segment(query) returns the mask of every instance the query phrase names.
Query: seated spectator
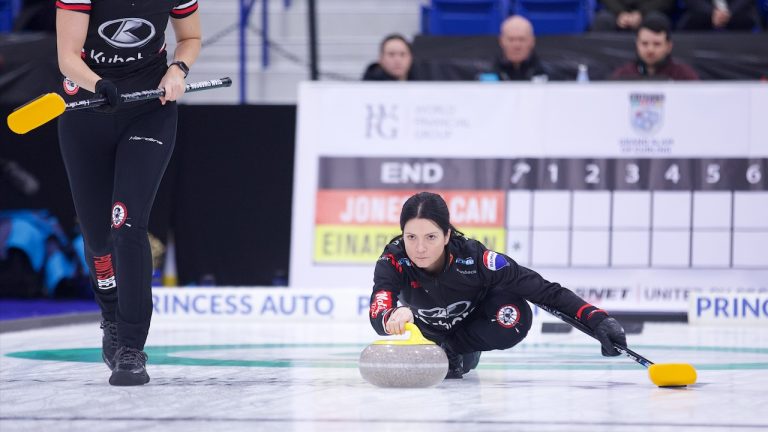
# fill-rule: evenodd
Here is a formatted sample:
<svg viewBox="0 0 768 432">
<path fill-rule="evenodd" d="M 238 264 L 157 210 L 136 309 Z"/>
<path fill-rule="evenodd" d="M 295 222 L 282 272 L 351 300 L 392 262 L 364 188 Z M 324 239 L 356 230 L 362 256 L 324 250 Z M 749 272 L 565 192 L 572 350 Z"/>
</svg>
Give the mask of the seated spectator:
<svg viewBox="0 0 768 432">
<path fill-rule="evenodd" d="M 697 31 L 719 29 L 724 29 L 742 31 L 750 31 L 759 25 L 759 18 L 755 0 L 686 0 L 687 10 L 680 20 L 678 27 L 682 30 L 690 30 Z"/>
<path fill-rule="evenodd" d="M 670 34 L 670 21 L 666 16 L 659 14 L 649 14 L 643 21 L 637 33 L 636 40 L 637 59 L 620 67 L 613 72 L 610 79 L 629 79 L 684 80 L 699 80 L 698 74 L 690 66 L 676 62 L 672 58 L 671 53 L 673 46 Z"/>
<path fill-rule="evenodd" d="M 592 24 L 592 31 L 612 31 L 617 30 L 634 31 L 639 28 L 643 19 L 647 14 L 655 12 L 664 14 L 669 17 L 675 8 L 676 0 L 600 0 L 603 7 L 596 15 Z"/>
<path fill-rule="evenodd" d="M 533 27 L 530 21 L 521 16 L 510 16 L 501 25 L 499 40 L 502 56 L 494 63 L 494 72 L 500 80 L 520 81 L 525 80 L 545 80 L 549 77 L 547 70 L 538 58 L 534 50 L 535 42 Z"/>
<path fill-rule="evenodd" d="M 392 34 L 384 38 L 380 45 L 378 62 L 370 64 L 367 68 L 362 78 L 365 81 L 409 81 L 414 80 L 412 68 L 413 57 L 410 43 L 401 35 L 397 34 Z"/>
</svg>

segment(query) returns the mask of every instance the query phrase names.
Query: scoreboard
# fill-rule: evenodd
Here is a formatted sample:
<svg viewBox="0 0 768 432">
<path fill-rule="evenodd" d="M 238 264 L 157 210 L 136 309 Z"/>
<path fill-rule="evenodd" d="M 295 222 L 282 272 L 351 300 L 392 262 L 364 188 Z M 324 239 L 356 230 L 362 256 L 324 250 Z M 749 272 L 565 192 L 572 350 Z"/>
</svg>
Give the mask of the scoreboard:
<svg viewBox="0 0 768 432">
<path fill-rule="evenodd" d="M 314 261 L 320 263 L 369 263 L 374 261 L 388 241 L 398 233 L 400 208 L 405 200 L 416 191 L 410 184 L 415 183 L 443 195 L 449 206 L 453 224 L 493 249 L 505 252 L 523 265 L 554 267 L 701 268 L 768 267 L 768 254 L 752 253 L 768 242 L 768 184 L 763 175 L 768 167 L 768 159 L 604 159 L 457 159 L 339 158 L 322 157 L 319 161 Z"/>
<path fill-rule="evenodd" d="M 612 309 L 678 311 L 684 309 L 689 292 L 713 289 L 768 290 L 768 119 L 768 85 L 593 84 L 497 85 L 480 83 L 368 84 L 322 85 L 304 84 L 300 93 L 292 238 L 290 284 L 297 287 L 358 287 L 370 289 L 374 264 L 386 243 L 399 233 L 399 213 L 404 200 L 422 189 L 440 193 L 448 202 L 453 224 L 464 233 L 594 301 Z"/>
</svg>

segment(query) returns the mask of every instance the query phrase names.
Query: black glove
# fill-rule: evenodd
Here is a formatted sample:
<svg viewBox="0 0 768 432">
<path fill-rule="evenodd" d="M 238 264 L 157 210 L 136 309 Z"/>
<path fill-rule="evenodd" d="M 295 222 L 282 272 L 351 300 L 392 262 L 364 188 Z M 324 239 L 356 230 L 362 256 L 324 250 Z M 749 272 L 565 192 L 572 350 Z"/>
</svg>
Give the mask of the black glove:
<svg viewBox="0 0 768 432">
<path fill-rule="evenodd" d="M 107 104 L 106 104 L 94 109 L 100 112 L 111 113 L 116 111 L 122 103 L 122 99 L 115 84 L 111 80 L 101 79 L 96 83 L 95 92 L 94 93 L 107 99 Z"/>
<path fill-rule="evenodd" d="M 600 342 L 602 346 L 601 349 L 603 356 L 617 356 L 621 354 L 613 346 L 614 342 L 626 347 L 626 338 L 624 330 L 620 323 L 615 318 L 607 317 L 597 325 L 593 331 L 595 336 Z"/>
</svg>

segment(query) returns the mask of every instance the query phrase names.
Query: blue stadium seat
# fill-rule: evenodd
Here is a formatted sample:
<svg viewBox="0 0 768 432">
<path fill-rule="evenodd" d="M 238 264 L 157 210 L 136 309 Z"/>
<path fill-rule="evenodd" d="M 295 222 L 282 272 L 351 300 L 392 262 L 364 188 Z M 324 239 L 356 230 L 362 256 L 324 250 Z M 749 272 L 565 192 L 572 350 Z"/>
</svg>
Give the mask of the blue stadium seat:
<svg viewBox="0 0 768 432">
<path fill-rule="evenodd" d="M 422 23 L 422 32 L 439 35 L 464 35 L 487 34 L 498 34 L 501 22 L 506 18 L 509 8 L 509 0 L 432 0 L 429 8 L 422 8 L 422 17 L 425 18 Z"/>
<path fill-rule="evenodd" d="M 536 35 L 581 33 L 588 29 L 592 19 L 595 8 L 595 0 L 514 0 L 514 7 L 515 13 L 524 16 L 532 22 Z"/>
<path fill-rule="evenodd" d="M 21 0 L 0 0 L 0 33 L 5 33 L 10 32 L 13 28 L 14 19 L 19 13 L 21 6 Z"/>
</svg>

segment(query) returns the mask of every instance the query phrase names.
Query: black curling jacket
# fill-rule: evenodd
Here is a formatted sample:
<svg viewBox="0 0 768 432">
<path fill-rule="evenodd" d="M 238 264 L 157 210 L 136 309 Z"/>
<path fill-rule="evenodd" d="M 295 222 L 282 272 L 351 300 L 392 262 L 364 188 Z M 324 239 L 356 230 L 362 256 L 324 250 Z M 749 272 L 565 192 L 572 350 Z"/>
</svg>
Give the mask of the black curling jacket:
<svg viewBox="0 0 768 432">
<path fill-rule="evenodd" d="M 607 316 L 606 312 L 589 304 L 574 293 L 558 284 L 545 280 L 537 273 L 518 264 L 506 255 L 489 250 L 481 243 L 473 239 L 452 235 L 446 248 L 446 260 L 442 271 L 436 275 L 432 275 L 414 266 L 406 254 L 402 237 L 396 238 L 386 246 L 375 267 L 373 292 L 371 296 L 369 314 L 371 324 L 378 334 L 386 335 L 385 324 L 390 315 L 398 306 L 398 300 L 413 311 L 415 320 L 437 333 L 446 334 L 463 321 L 481 302 L 490 288 L 499 286 L 526 300 L 551 307 L 579 320 L 593 329 Z"/>
<path fill-rule="evenodd" d="M 165 33 L 170 18 L 181 19 L 188 17 L 198 10 L 198 0 L 56 0 L 56 8 L 89 15 L 88 28 L 81 55 L 86 65 L 102 78 L 111 80 L 115 83 L 120 93 L 128 93 L 156 88 L 167 69 L 167 56 L 165 40 Z M 65 77 L 59 92 L 67 103 L 92 97 L 92 93 L 81 89 L 74 83 Z"/>
</svg>

